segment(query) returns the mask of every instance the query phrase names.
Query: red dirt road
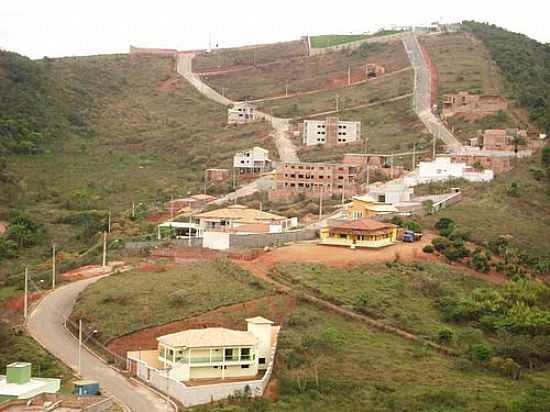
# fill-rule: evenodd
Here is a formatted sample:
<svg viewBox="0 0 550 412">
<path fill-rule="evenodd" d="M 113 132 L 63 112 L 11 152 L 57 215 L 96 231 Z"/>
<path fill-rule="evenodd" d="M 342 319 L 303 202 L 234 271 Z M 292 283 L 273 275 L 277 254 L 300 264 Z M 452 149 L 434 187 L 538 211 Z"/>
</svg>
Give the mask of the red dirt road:
<svg viewBox="0 0 550 412">
<path fill-rule="evenodd" d="M 276 324 L 281 324 L 288 314 L 292 312 L 297 304 L 295 298 L 284 294 L 277 294 L 242 303 L 221 307 L 206 313 L 185 319 L 158 326 L 143 329 L 111 340 L 107 345 L 109 350 L 125 357 L 127 351 L 153 349 L 157 347 L 156 337 L 189 329 L 220 326 L 235 329 L 242 330 L 246 327 L 244 319 L 250 317 L 261 315 L 273 320 Z"/>
</svg>

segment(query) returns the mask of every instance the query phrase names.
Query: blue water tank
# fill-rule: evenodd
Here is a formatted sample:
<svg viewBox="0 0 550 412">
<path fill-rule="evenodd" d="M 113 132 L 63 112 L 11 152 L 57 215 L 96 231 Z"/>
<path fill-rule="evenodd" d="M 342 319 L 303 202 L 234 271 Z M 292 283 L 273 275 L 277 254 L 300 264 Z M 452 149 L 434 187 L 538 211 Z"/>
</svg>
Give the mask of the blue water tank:
<svg viewBox="0 0 550 412">
<path fill-rule="evenodd" d="M 97 381 L 87 380 L 74 381 L 74 394 L 77 396 L 88 396 L 99 395 L 100 391 L 99 384 Z"/>
</svg>

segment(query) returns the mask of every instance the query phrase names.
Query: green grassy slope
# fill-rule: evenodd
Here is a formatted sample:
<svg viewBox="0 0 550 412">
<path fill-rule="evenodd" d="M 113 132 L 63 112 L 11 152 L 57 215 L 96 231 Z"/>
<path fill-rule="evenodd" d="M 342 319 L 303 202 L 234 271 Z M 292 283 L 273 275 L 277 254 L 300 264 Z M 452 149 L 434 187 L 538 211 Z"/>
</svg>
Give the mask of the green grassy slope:
<svg viewBox="0 0 550 412">
<path fill-rule="evenodd" d="M 550 48 L 549 44 L 543 44 L 522 34 L 511 32 L 494 25 L 468 21 L 463 24 L 465 28 L 482 41 L 503 74 L 505 79 L 505 88 L 509 95 L 515 98 L 521 106 L 529 110 L 530 120 L 543 130 L 550 131 Z"/>
</svg>

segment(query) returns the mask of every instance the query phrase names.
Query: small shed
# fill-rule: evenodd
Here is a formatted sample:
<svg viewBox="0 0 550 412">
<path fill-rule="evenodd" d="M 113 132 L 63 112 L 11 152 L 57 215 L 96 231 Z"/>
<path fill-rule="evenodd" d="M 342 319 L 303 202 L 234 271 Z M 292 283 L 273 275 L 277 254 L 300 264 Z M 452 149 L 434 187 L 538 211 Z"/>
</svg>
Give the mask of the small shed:
<svg viewBox="0 0 550 412">
<path fill-rule="evenodd" d="M 88 380 L 80 380 L 74 382 L 74 394 L 77 396 L 90 396 L 99 395 L 100 391 L 100 387 L 98 381 Z"/>
</svg>

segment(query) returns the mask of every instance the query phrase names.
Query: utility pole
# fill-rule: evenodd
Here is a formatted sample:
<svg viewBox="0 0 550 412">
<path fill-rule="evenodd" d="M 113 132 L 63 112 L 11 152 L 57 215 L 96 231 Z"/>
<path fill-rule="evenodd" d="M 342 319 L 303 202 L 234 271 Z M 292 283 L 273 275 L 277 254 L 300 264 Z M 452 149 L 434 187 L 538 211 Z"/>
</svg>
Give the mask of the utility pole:
<svg viewBox="0 0 550 412">
<path fill-rule="evenodd" d="M 339 112 L 339 97 L 340 96 L 336 95 L 336 112 Z"/>
<path fill-rule="evenodd" d="M 204 194 L 208 193 L 207 192 L 207 186 L 208 182 L 207 179 L 208 179 L 207 175 L 207 171 L 205 169 L 204 180 Z"/>
<path fill-rule="evenodd" d="M 342 187 L 342 194 L 341 203 L 343 207 L 345 200 L 345 190 L 346 180 L 344 176 L 344 179 Z"/>
<path fill-rule="evenodd" d="M 190 214 L 189 218 L 189 222 L 188 237 L 188 246 L 191 247 L 192 245 L 191 234 L 191 230 L 192 218 Z"/>
<path fill-rule="evenodd" d="M 105 230 L 103 233 L 103 249 L 102 262 L 102 266 L 105 267 L 107 266 L 107 233 Z"/>
<path fill-rule="evenodd" d="M 436 138 L 434 134 L 433 138 L 433 142 L 432 153 L 433 160 L 435 160 L 436 154 Z"/>
<path fill-rule="evenodd" d="M 170 219 L 173 220 L 174 216 L 174 211 L 173 206 L 174 208 L 173 199 L 173 195 L 171 195 L 170 206 Z"/>
<path fill-rule="evenodd" d="M 81 373 L 81 359 L 82 339 L 82 319 L 79 319 L 79 336 L 78 351 L 77 368 L 78 374 L 80 377 Z"/>
<path fill-rule="evenodd" d="M 286 81 L 285 92 L 285 97 L 288 97 L 288 80 Z"/>
<path fill-rule="evenodd" d="M 322 206 L 323 200 L 324 186 L 321 185 L 320 195 L 319 212 L 319 222 L 321 222 L 322 218 L 322 211 L 323 213 Z"/>
<path fill-rule="evenodd" d="M 351 66 L 352 65 L 348 64 L 348 87 L 351 86 Z"/>
<path fill-rule="evenodd" d="M 135 218 L 135 202 L 132 202 L 132 210 L 131 217 L 134 218 Z"/>
<path fill-rule="evenodd" d="M 416 143 L 413 143 L 413 147 L 412 160 L 412 166 L 411 170 L 414 170 L 416 165 L 415 151 Z"/>
<path fill-rule="evenodd" d="M 108 232 L 111 233 L 111 209 L 109 209 L 108 214 Z"/>
<path fill-rule="evenodd" d="M 367 187 L 370 183 L 370 168 L 368 163 L 367 161 L 366 170 L 366 179 Z"/>
<path fill-rule="evenodd" d="M 56 283 L 56 246 L 54 242 L 52 245 L 52 289 L 55 289 Z"/>
<path fill-rule="evenodd" d="M 391 157 L 391 179 L 393 179 L 394 175 L 394 155 L 392 152 Z"/>
<path fill-rule="evenodd" d="M 24 278 L 25 285 L 24 286 L 24 319 L 27 320 L 28 314 L 28 269 L 29 268 L 25 267 Z"/>
</svg>

